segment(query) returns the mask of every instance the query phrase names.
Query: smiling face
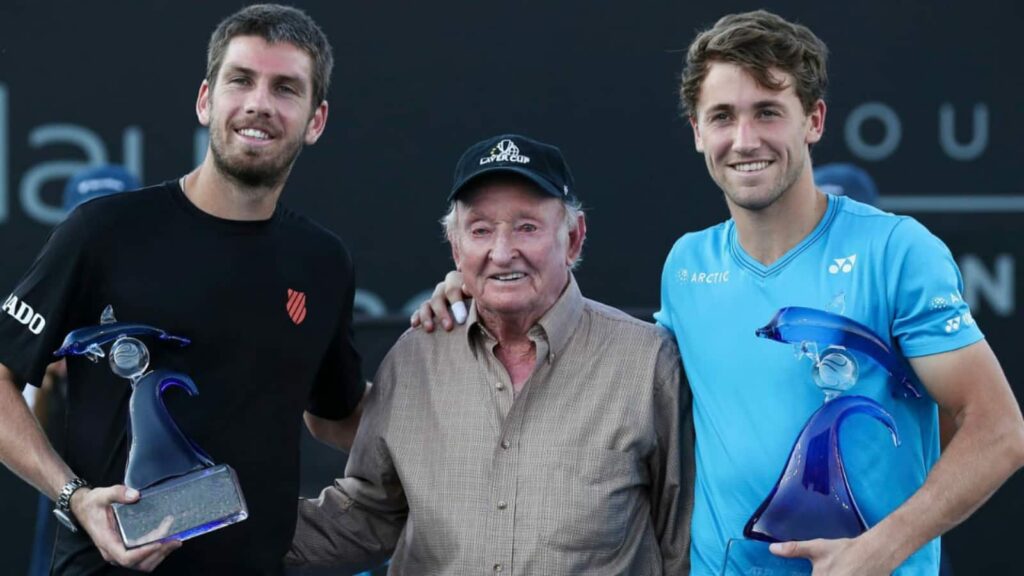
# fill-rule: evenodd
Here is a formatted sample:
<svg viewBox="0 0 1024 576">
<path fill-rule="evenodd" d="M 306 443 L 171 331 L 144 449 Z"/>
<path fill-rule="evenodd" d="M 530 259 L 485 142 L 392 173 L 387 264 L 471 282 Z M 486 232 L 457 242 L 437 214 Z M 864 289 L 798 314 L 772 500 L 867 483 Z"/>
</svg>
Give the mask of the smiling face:
<svg viewBox="0 0 1024 576">
<path fill-rule="evenodd" d="M 283 42 L 270 44 L 258 36 L 239 36 L 231 39 L 214 83 L 202 82 L 197 103 L 197 113 L 201 123 L 210 128 L 210 152 L 219 171 L 235 180 L 252 187 L 272 187 L 284 181 L 304 144 L 314 144 L 322 133 L 327 117 L 327 102 L 312 105 L 311 58 L 307 53 L 292 44 Z"/>
<path fill-rule="evenodd" d="M 796 186 L 812 186 L 809 145 L 819 141 L 824 130 L 825 103 L 819 100 L 809 114 L 805 112 L 792 86 L 792 77 L 778 70 L 771 71 L 773 77 L 785 80 L 783 90 L 775 91 L 762 86 L 740 66 L 723 62 L 713 62 L 702 83 L 695 113 L 691 119 L 697 150 L 704 154 L 709 173 L 724 193 L 731 210 L 761 211 L 771 206 Z"/>
<path fill-rule="evenodd" d="M 478 311 L 486 324 L 489 319 L 531 327 L 556 301 L 568 283 L 570 267 L 580 253 L 585 232 L 585 222 L 581 214 L 571 231 L 567 225 L 565 208 L 560 200 L 539 192 L 529 183 L 515 179 L 503 179 L 484 184 L 480 188 L 462 194 L 456 205 L 457 222 L 451 239 L 453 255 L 458 268 L 463 274 L 465 288 L 475 300 Z"/>
</svg>

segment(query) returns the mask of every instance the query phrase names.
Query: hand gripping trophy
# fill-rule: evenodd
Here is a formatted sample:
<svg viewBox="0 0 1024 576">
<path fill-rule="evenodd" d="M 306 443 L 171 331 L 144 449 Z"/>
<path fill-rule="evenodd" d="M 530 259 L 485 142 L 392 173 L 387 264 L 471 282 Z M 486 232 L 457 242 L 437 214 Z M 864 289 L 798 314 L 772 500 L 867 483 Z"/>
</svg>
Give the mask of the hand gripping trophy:
<svg viewBox="0 0 1024 576">
<path fill-rule="evenodd" d="M 771 543 L 815 539 L 853 538 L 865 532 L 868 527 L 850 488 L 839 442 L 839 428 L 844 418 L 857 413 L 871 416 L 888 428 L 894 444 L 900 446 L 895 419 L 877 402 L 863 395 L 841 395 L 858 383 L 858 364 L 852 352 L 870 358 L 889 374 L 894 397 L 920 398 L 921 394 L 900 357 L 869 328 L 844 316 L 811 308 L 789 307 L 780 309 L 767 325 L 756 330 L 756 336 L 796 345 L 798 359 L 809 358 L 812 362 L 812 380 L 825 394 L 825 403 L 812 414 L 795 441 L 786 464 L 775 486 L 747 522 L 743 532 L 745 539 L 729 540 L 722 574 L 751 573 L 752 567 L 762 574 L 810 574 L 810 565 L 806 560 L 776 558 L 761 551 L 752 541 Z"/>
<path fill-rule="evenodd" d="M 188 339 L 172 335 L 163 330 L 143 324 L 116 322 L 111 306 L 106 306 L 99 325 L 73 330 L 54 356 L 84 356 L 94 362 L 107 355 L 112 372 L 131 381 L 130 415 L 131 441 L 124 484 L 140 492 L 140 499 L 132 504 L 114 504 L 114 513 L 125 547 L 132 548 L 157 541 L 188 539 L 246 519 L 248 510 L 234 470 L 226 464 L 217 465 L 181 431 L 167 410 L 162 397 L 164 391 L 172 387 L 182 388 L 190 397 L 198 394 L 198 388 L 188 376 L 168 370 L 147 371 L 150 357 L 146 345 L 136 337 L 154 337 L 161 341 L 180 346 L 191 344 Z M 111 342 L 108 356 L 101 347 Z"/>
</svg>

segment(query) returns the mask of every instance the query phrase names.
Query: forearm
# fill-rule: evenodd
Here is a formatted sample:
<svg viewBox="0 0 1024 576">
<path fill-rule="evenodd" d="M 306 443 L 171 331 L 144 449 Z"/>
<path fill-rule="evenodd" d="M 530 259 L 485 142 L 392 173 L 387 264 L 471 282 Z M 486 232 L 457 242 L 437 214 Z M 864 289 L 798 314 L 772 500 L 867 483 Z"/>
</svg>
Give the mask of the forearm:
<svg viewBox="0 0 1024 576">
<path fill-rule="evenodd" d="M 889 560 L 888 564 L 895 568 L 926 543 L 954 527 L 967 518 L 978 508 L 1021 466 L 1024 459 L 1024 435 L 1018 420 L 1010 418 L 994 422 L 982 413 L 965 412 L 962 416 L 959 428 L 940 459 L 929 474 L 924 485 L 900 507 L 864 535 L 877 551 Z"/>
<path fill-rule="evenodd" d="M 13 375 L 0 364 L 0 461 L 21 478 L 52 499 L 56 498 L 63 485 L 73 477 L 72 472 L 53 449 L 46 436 L 28 407 L 14 382 Z"/>
</svg>

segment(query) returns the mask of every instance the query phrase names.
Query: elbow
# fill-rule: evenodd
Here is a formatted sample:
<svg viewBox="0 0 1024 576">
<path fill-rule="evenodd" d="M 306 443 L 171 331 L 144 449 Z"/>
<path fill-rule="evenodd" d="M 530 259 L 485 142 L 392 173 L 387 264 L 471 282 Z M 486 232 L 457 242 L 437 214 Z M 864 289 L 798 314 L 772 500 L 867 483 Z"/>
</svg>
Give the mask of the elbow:
<svg viewBox="0 0 1024 576">
<path fill-rule="evenodd" d="M 1024 467 L 1024 421 L 1018 419 L 1012 430 L 1006 437 L 1006 450 L 1008 455 L 1008 459 L 1012 464 L 1014 472 Z"/>
<path fill-rule="evenodd" d="M 313 438 L 321 442 L 328 442 L 329 436 L 328 432 L 325 427 L 319 419 L 308 412 L 304 412 L 303 417 L 307 429 Z"/>
<path fill-rule="evenodd" d="M 318 441 L 346 453 L 350 451 L 354 441 L 356 420 L 354 422 L 350 419 L 339 421 L 326 420 L 306 412 L 303 417 L 311 436 Z"/>
</svg>

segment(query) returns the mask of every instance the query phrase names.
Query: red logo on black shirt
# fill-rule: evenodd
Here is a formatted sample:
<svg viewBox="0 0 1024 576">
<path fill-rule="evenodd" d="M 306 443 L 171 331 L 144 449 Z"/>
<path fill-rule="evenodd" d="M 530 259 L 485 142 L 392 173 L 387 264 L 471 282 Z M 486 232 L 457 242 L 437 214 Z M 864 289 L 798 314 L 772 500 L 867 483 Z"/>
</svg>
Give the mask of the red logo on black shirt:
<svg viewBox="0 0 1024 576">
<path fill-rule="evenodd" d="M 306 303 L 306 297 L 305 293 L 290 289 L 287 290 L 288 296 L 286 307 L 287 312 L 294 324 L 299 325 L 303 322 L 307 314 Z"/>
</svg>

